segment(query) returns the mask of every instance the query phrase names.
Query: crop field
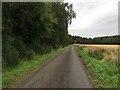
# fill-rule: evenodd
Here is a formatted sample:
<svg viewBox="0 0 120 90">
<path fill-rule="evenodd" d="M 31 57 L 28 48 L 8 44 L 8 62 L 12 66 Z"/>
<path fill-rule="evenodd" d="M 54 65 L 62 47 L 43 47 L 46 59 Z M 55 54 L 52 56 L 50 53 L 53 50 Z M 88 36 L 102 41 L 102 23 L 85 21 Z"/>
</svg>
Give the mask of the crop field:
<svg viewBox="0 0 120 90">
<path fill-rule="evenodd" d="M 120 51 L 120 45 L 94 45 L 96 44 L 91 45 L 87 44 L 89 45 L 85 44 L 79 44 L 81 45 L 77 45 L 81 47 L 86 51 L 89 52 L 90 55 L 97 58 L 98 59 L 102 61 L 100 62 L 108 61 L 109 60 L 115 63 L 118 63 L 119 58 L 120 59 L 119 55 Z"/>
<path fill-rule="evenodd" d="M 120 58 L 119 55 L 120 50 L 119 49 L 119 45 L 95 45 L 79 44 L 75 44 L 75 49 L 78 54 L 83 60 L 83 62 L 87 69 L 90 75 L 91 80 L 95 86 L 95 87 L 100 88 L 117 88 L 119 86 L 118 83 L 118 76 L 119 78 L 118 69 L 118 62 Z"/>
</svg>

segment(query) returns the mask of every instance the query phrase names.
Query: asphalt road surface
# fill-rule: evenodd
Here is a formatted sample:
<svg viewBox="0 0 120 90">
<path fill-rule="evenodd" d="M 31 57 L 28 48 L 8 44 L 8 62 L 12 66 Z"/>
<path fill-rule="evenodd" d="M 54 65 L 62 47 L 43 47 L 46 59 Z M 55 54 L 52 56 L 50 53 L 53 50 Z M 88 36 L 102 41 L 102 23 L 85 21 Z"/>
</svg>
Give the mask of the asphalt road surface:
<svg viewBox="0 0 120 90">
<path fill-rule="evenodd" d="M 31 76 L 27 75 L 30 77 L 23 79 L 25 80 L 22 80 L 19 84 L 14 87 L 15 88 L 94 88 L 94 87 L 90 81 L 86 73 L 86 72 L 85 68 L 84 68 L 80 58 L 78 56 L 74 50 L 74 48 L 72 47 L 68 47 L 70 48 L 67 48 L 59 55 L 55 58 L 42 68 L 36 72 Z"/>
</svg>

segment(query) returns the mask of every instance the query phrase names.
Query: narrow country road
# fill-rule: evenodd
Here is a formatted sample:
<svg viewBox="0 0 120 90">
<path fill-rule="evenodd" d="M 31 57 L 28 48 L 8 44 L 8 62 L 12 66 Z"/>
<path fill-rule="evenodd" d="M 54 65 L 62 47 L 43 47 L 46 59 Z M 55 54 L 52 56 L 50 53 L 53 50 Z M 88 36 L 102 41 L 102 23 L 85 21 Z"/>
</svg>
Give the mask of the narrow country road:
<svg viewBox="0 0 120 90">
<path fill-rule="evenodd" d="M 38 71 L 31 76 L 32 77 L 27 78 L 20 83 L 18 84 L 20 85 L 16 85 L 15 88 L 92 88 L 94 87 L 87 76 L 87 75 L 83 66 L 73 47 L 68 47 L 70 48 L 66 48 L 63 53 L 62 53 L 55 58 L 50 62 Z"/>
</svg>

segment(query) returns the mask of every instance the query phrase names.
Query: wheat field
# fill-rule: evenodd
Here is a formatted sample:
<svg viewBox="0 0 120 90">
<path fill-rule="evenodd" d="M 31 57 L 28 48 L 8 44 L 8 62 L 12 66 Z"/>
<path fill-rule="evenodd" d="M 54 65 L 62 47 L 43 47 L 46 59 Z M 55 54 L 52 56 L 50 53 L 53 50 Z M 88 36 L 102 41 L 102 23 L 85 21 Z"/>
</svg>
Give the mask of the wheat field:
<svg viewBox="0 0 120 90">
<path fill-rule="evenodd" d="M 102 45 L 88 44 L 76 44 L 76 46 L 79 46 L 83 48 L 83 50 L 87 51 L 91 53 L 94 53 L 96 55 L 97 52 L 99 57 L 99 55 L 102 55 L 101 63 L 102 62 L 110 60 L 114 62 L 118 62 L 119 59 L 120 61 L 119 53 L 120 55 L 120 45 Z"/>
</svg>

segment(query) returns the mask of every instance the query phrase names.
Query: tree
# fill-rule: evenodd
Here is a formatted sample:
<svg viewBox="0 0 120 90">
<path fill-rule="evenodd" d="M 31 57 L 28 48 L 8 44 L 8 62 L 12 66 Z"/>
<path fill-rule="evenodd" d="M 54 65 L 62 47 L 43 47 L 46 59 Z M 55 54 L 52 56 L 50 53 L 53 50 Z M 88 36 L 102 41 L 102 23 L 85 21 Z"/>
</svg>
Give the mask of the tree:
<svg viewBox="0 0 120 90">
<path fill-rule="evenodd" d="M 38 3 L 26 2 L 16 3 L 18 2 L 5 2 L 2 7 L 3 9 L 3 31 L 2 29 L 3 36 L 2 34 L 3 40 L 3 61 L 7 63 L 12 65 L 16 63 L 18 61 L 19 63 L 18 59 L 22 60 L 23 58 L 30 59 L 31 59 L 34 54 L 42 54 L 47 53 L 53 49 L 59 48 L 61 46 L 63 47 L 69 44 L 68 28 L 68 24 L 71 24 L 72 20 L 73 17 L 74 19 L 76 15 L 72 8 L 72 4 L 70 4 L 62 2 L 47 3 L 43 2 Z M 8 61 L 12 60 L 12 62 L 11 63 Z M 13 57 L 9 56 L 12 55 L 13 55 Z M 14 58 L 13 60 L 11 59 Z"/>
</svg>

